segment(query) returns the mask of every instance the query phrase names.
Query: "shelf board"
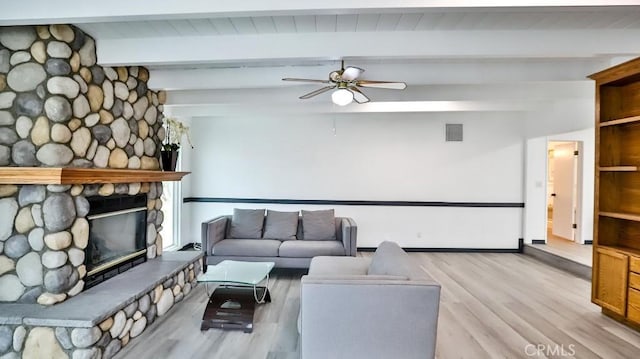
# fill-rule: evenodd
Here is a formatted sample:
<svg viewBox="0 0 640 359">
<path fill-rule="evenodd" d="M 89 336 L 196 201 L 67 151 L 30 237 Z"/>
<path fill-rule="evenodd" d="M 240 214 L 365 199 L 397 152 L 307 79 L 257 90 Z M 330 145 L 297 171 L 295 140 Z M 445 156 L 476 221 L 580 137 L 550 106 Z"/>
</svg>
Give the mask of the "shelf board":
<svg viewBox="0 0 640 359">
<path fill-rule="evenodd" d="M 174 181 L 178 181 L 191 172 L 180 172 L 153 170 L 109 169 L 96 168 L 36 167 L 0 167 L 0 184 L 92 184 L 115 183 L 155 182 Z"/>
<path fill-rule="evenodd" d="M 613 218 L 626 220 L 640 222 L 640 215 L 630 214 L 626 213 L 610 212 L 599 212 L 600 217 L 601 216 Z"/>
<path fill-rule="evenodd" d="M 599 167 L 599 171 L 604 172 L 634 172 L 638 171 L 638 166 L 602 166 L 604 167 Z"/>
<path fill-rule="evenodd" d="M 622 246 L 602 245 L 598 245 L 593 248 L 603 248 L 618 251 L 627 254 L 637 255 L 636 256 L 640 255 L 640 250 L 633 248 L 626 247 Z"/>
<path fill-rule="evenodd" d="M 608 126 L 624 124 L 629 123 L 636 122 L 640 121 L 640 116 L 631 116 L 633 117 L 628 117 L 609 121 L 603 122 L 602 121 L 599 125 L 600 127 L 604 127 Z"/>
</svg>

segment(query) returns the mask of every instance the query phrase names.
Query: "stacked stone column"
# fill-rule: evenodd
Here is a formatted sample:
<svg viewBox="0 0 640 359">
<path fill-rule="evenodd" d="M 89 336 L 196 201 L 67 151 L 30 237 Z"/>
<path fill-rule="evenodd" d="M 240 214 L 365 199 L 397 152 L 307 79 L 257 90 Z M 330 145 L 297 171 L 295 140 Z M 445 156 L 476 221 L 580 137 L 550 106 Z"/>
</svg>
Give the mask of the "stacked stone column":
<svg viewBox="0 0 640 359">
<path fill-rule="evenodd" d="M 160 148 L 165 135 L 162 125 L 164 94 L 147 89 L 149 72 L 138 66 L 110 68 L 97 65 L 95 41 L 76 27 L 65 25 L 40 26 L 0 27 L 0 167 L 72 167 L 159 170 Z M 87 270 L 84 264 L 84 249 L 88 244 L 89 228 L 86 216 L 90 212 L 87 197 L 147 194 L 147 258 L 153 258 L 162 253 L 162 183 L 134 183 L 69 185 L 0 185 L 0 303 L 34 303 L 52 305 L 82 293 Z M 168 279 L 122 308 L 114 308 L 114 313 L 96 326 L 89 328 L 26 325 L 21 321 L 0 325 L 0 359 L 49 357 L 54 358 L 111 358 L 157 318 L 168 313 L 172 307 L 190 293 L 202 268 L 202 258 L 187 264 Z"/>
<path fill-rule="evenodd" d="M 95 41 L 76 27 L 65 25 L 0 27 L 0 166 L 37 167 L 79 167 L 159 170 L 160 147 L 165 134 L 162 125 L 163 95 L 147 89 L 148 71 L 141 67 L 126 67 L 110 68 L 96 65 Z M 84 252 L 88 239 L 88 223 L 86 218 L 89 208 L 87 197 L 148 193 L 148 257 L 152 258 L 161 253 L 162 239 L 159 234 L 163 220 L 161 183 L 126 183 L 116 184 L 64 186 L 60 185 L 0 185 L 0 301 L 51 304 L 58 303 L 83 291 L 85 277 Z"/>
</svg>

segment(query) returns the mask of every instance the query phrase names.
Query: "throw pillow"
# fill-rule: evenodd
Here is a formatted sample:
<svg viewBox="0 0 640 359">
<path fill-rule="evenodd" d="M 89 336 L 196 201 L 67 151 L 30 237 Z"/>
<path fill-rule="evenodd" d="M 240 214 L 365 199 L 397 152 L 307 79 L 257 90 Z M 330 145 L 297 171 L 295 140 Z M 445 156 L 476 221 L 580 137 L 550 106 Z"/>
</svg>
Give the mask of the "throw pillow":
<svg viewBox="0 0 640 359">
<path fill-rule="evenodd" d="M 385 241 L 380 244 L 373 255 L 367 274 L 370 275 L 384 275 L 410 277 L 410 272 L 409 263 L 410 259 L 407 253 L 395 242 Z"/>
<path fill-rule="evenodd" d="M 267 210 L 267 213 L 264 233 L 263 238 L 286 240 L 296 239 L 296 235 L 298 223 L 298 212 L 282 212 L 270 210 Z"/>
<path fill-rule="evenodd" d="M 336 240 L 336 234 L 334 210 L 330 209 L 331 210 L 325 210 L 311 211 L 301 210 L 302 216 L 303 238 L 306 240 Z"/>
<path fill-rule="evenodd" d="M 234 209 L 233 216 L 231 221 L 230 238 L 251 239 L 262 238 L 262 231 L 264 219 L 264 209 Z"/>
</svg>

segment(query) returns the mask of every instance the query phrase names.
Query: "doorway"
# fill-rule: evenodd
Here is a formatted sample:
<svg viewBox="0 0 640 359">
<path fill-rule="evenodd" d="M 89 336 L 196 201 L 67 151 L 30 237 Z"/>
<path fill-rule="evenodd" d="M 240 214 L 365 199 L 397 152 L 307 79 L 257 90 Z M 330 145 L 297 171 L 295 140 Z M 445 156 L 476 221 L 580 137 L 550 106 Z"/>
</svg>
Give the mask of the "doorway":
<svg viewBox="0 0 640 359">
<path fill-rule="evenodd" d="M 595 144 L 593 140 L 594 129 L 573 132 L 527 140 L 527 166 L 526 171 L 527 195 L 525 217 L 525 241 L 525 250 L 532 248 L 550 257 L 555 261 L 569 261 L 571 265 L 579 264 L 590 268 L 592 259 L 593 207 L 593 181 L 595 174 Z M 560 212 L 558 205 L 558 193 L 556 188 L 557 164 L 556 158 L 562 155 L 554 142 L 572 143 L 571 150 L 578 149 L 578 154 L 575 158 L 576 177 L 575 196 L 574 204 L 569 206 L 570 210 L 569 215 L 574 221 L 569 221 L 570 226 L 568 239 L 554 236 L 553 233 L 558 222 L 557 217 Z M 556 223 L 554 223 L 554 211 L 556 215 Z M 576 228 L 571 227 L 575 222 Z M 556 192 L 556 196 L 550 195 Z"/>
<path fill-rule="evenodd" d="M 548 141 L 547 182 L 547 243 L 551 240 L 564 240 L 574 242 L 578 241 L 577 231 L 578 229 L 578 201 L 579 197 L 578 193 L 579 175 L 578 171 L 579 147 L 579 143 L 575 141 Z"/>
</svg>

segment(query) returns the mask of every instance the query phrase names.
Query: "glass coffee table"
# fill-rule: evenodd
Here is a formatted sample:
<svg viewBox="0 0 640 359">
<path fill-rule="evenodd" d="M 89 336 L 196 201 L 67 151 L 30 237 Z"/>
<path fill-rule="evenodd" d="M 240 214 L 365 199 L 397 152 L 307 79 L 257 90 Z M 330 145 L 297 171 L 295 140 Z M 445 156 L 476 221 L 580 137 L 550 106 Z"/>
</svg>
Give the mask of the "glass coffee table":
<svg viewBox="0 0 640 359">
<path fill-rule="evenodd" d="M 201 330 L 206 330 L 211 328 L 232 329 L 243 329 L 246 334 L 253 331 L 253 319 L 256 303 L 263 303 L 272 301 L 268 290 L 269 274 L 274 266 L 274 262 L 249 262 L 225 260 L 216 265 L 209 265 L 206 272 L 197 278 L 198 282 L 205 283 L 208 295 L 208 284 L 213 283 L 218 284 L 211 294 L 202 321 Z M 259 285 L 265 280 L 264 286 Z"/>
</svg>

